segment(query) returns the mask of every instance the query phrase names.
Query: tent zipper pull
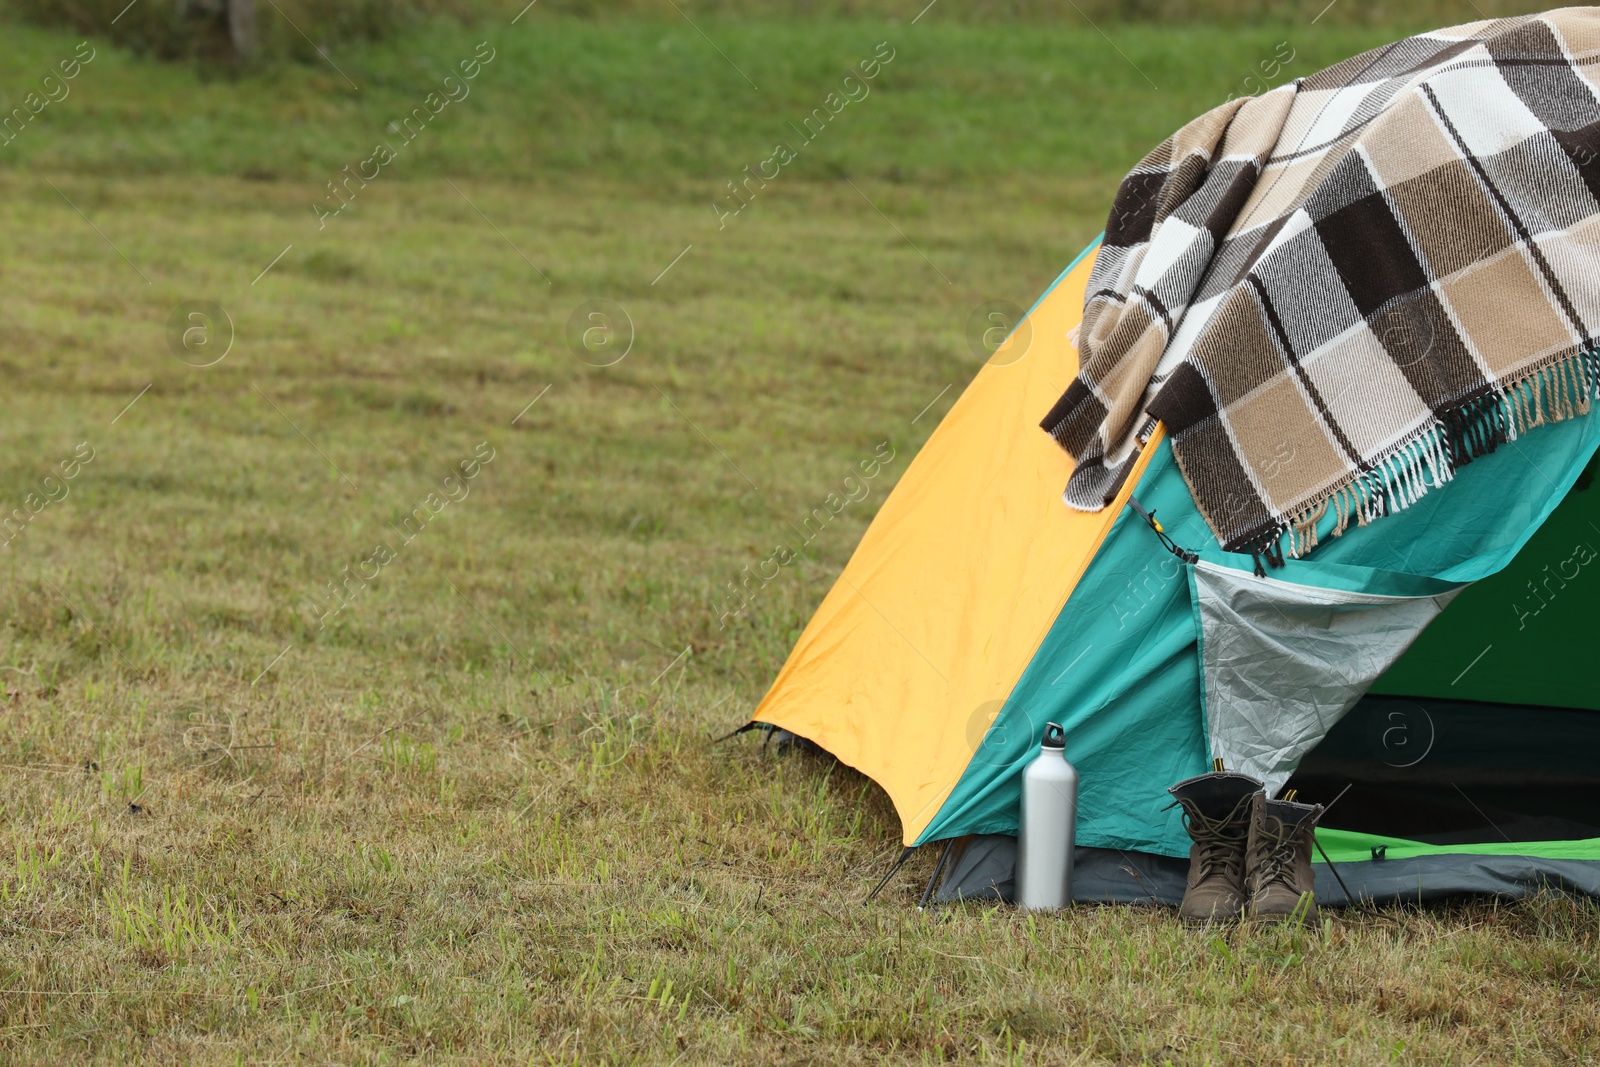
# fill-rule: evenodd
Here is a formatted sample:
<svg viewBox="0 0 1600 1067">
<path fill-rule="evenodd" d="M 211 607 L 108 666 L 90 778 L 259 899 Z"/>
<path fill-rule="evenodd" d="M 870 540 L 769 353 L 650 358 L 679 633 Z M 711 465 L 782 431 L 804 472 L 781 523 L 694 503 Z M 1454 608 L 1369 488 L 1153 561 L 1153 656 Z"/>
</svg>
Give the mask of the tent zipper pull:
<svg viewBox="0 0 1600 1067">
<path fill-rule="evenodd" d="M 1197 563 L 1199 559 L 1197 554 L 1181 547 L 1167 534 L 1157 518 L 1154 511 L 1147 511 L 1135 498 L 1129 497 L 1129 505 L 1147 524 L 1156 535 L 1164 547 L 1184 562 L 1191 565 Z"/>
</svg>

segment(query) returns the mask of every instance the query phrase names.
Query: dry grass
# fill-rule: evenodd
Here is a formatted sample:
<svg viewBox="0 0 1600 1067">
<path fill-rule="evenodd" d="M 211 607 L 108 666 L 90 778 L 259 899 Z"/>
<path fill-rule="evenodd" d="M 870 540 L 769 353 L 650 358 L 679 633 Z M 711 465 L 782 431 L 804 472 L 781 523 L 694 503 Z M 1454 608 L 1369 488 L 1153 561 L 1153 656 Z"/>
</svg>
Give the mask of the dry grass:
<svg viewBox="0 0 1600 1067">
<path fill-rule="evenodd" d="M 789 1062 L 1374 1063 L 1589 1063 L 1600 1048 L 1594 908 L 1551 899 L 1507 908 L 1343 916 L 1308 934 L 1273 929 L 1199 935 L 1148 909 L 1092 908 L 1050 919 L 973 906 L 914 912 L 916 871 L 870 908 L 860 896 L 892 851 L 893 820 L 868 783 L 814 760 L 774 758 L 749 745 L 707 747 L 709 693 L 687 684 L 609 688 L 576 682 L 529 700 L 512 678 L 490 674 L 414 684 L 400 701 L 308 682 L 261 697 L 238 685 L 162 696 L 129 715 L 78 711 L 64 724 L 47 707 L 94 707 L 88 694 L 19 697 L 7 721 L 53 722 L 6 793 L 2 1036 L 11 1062 L 59 1062 L 62 1058 L 352 1062 L 429 1058 L 497 1062 Z"/>
<path fill-rule="evenodd" d="M 674 180 L 516 182 L 457 172 L 378 183 L 320 234 L 306 209 L 308 182 L 166 174 L 119 178 L 87 165 L 0 173 L 4 410 L 0 431 L 0 502 L 8 514 L 83 440 L 96 455 L 11 543 L 0 565 L 0 1052 L 7 1062 L 591 1062 L 1584 1063 L 1600 1057 L 1600 911 L 1567 901 L 1339 916 L 1312 933 L 1260 929 L 1199 936 L 1146 909 L 1083 909 L 1052 919 L 969 905 L 919 915 L 912 905 L 934 857 L 916 860 L 870 908 L 860 902 L 897 850 L 898 826 L 880 791 L 846 769 L 710 738 L 744 719 L 886 491 L 846 510 L 745 616 L 719 629 L 714 595 L 884 439 L 907 461 L 978 362 L 963 336 L 971 309 L 992 298 L 1027 303 L 1100 225 L 1104 179 L 1070 170 L 939 186 L 794 173 L 725 232 Z M 228 308 L 238 336 L 226 359 L 202 370 L 174 359 L 166 329 L 178 304 L 202 298 Z M 596 297 L 621 303 L 637 329 L 628 358 L 602 369 L 579 360 L 565 333 L 574 308 Z M 407 545 L 396 527 L 482 441 L 495 459 Z M 326 583 L 360 567 L 385 540 L 395 557 L 325 626 Z M 65 159 L 96 159 L 98 148 L 64 144 Z M 153 111 L 128 136 L 152 135 Z"/>
</svg>

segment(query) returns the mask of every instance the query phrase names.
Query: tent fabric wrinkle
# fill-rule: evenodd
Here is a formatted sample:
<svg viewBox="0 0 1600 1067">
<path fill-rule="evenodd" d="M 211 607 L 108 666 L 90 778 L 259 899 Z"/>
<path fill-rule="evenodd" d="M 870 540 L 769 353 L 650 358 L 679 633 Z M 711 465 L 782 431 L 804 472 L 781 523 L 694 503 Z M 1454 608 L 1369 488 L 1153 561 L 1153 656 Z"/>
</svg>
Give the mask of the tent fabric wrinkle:
<svg viewBox="0 0 1600 1067">
<path fill-rule="evenodd" d="M 1275 566 L 1310 553 L 1325 539 L 1406 508 L 1453 479 L 1457 469 L 1536 427 L 1586 414 L 1600 390 L 1600 301 L 1591 282 L 1600 239 L 1600 9 L 1576 8 L 1434 31 L 1385 46 L 1244 103 L 1231 102 L 1188 124 L 1151 153 L 1121 183 L 1087 293 L 1080 372 L 1041 424 L 1075 460 L 1066 503 L 1089 511 L 1105 507 L 1146 427 L 1160 420 L 1198 507 L 1219 544 Z"/>
<path fill-rule="evenodd" d="M 1435 596 L 1399 597 L 1311 587 L 1224 568 L 1202 560 L 1191 568 L 1190 579 L 1200 645 L 1202 698 L 1212 757 L 1229 769 L 1262 779 L 1270 795 L 1276 795 L 1308 751 L 1315 746 L 1458 593 L 1458 589 Z"/>
</svg>

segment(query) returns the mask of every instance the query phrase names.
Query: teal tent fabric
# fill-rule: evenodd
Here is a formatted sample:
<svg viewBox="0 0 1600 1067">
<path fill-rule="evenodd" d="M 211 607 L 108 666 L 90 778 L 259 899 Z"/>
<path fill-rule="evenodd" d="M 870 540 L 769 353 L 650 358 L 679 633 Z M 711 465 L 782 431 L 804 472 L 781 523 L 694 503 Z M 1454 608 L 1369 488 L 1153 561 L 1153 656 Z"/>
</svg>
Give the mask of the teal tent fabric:
<svg viewBox="0 0 1600 1067">
<path fill-rule="evenodd" d="M 1201 705 L 1198 647 L 1186 569 L 1130 510 L 1121 515 L 991 727 L 963 776 L 918 843 L 974 833 L 1016 833 L 1018 778 L 1049 721 L 1066 728 L 1068 757 L 1080 772 L 1078 843 L 1087 846 L 1184 856 L 1188 843 L 1175 810 L 1166 809 L 1168 784 L 1210 768 Z M 1300 584 L 1392 596 L 1433 596 L 1494 573 L 1507 565 L 1568 492 L 1600 445 L 1600 419 L 1587 416 L 1536 430 L 1459 470 L 1455 480 L 1380 522 L 1328 538 L 1304 560 L 1292 560 L 1275 575 Z M 1143 507 L 1155 511 L 1174 540 L 1218 566 L 1250 570 L 1250 557 L 1221 551 L 1195 508 L 1167 444 L 1163 442 L 1134 492 Z M 1326 536 L 1336 520 L 1330 514 L 1320 528 Z"/>
</svg>

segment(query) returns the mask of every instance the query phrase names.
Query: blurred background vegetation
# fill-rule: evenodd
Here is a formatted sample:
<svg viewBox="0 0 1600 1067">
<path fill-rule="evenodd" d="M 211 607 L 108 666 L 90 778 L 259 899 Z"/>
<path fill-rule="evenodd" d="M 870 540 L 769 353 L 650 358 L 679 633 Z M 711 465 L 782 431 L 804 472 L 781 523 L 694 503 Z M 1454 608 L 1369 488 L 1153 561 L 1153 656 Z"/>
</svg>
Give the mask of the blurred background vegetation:
<svg viewBox="0 0 1600 1067">
<path fill-rule="evenodd" d="M 284 58 L 310 63 L 326 48 L 355 41 L 375 41 L 433 19 L 446 18 L 468 24 L 515 15 L 526 0 L 133 0 L 5 0 L 0 0 L 0 17 L 49 26 L 68 26 L 84 34 L 103 34 L 132 49 L 168 59 L 186 58 L 226 64 Z M 968 0 L 944 0 L 933 5 L 924 18 L 978 24 L 1011 21 L 1081 25 L 1085 22 L 1140 22 L 1303 23 L 1314 16 L 1319 23 L 1373 25 L 1442 25 L 1478 15 L 1497 16 L 1537 12 L 1551 5 L 1533 0 L 1490 0 L 1465 14 L 1458 0 L 1293 0 Z M 905 21 L 919 15 L 919 0 L 537 0 L 542 11 L 593 20 L 656 18 L 855 18 Z"/>
<path fill-rule="evenodd" d="M 837 116 L 838 129 L 804 149 L 811 180 L 874 179 L 911 184 L 1084 177 L 1097 186 L 1122 172 L 1179 124 L 1231 96 L 1255 93 L 1413 31 L 1535 8 L 1525 0 L 1334 0 L 1027 0 L 769 0 L 541 0 L 512 28 L 526 0 L 251 0 L 253 56 L 238 57 L 225 0 L 0 0 L 8 78 L 0 82 L 0 112 L 10 113 L 82 33 L 100 50 L 90 72 L 72 84 L 73 102 L 38 117 L 53 134 L 19 137 L 0 154 L 0 169 L 32 168 L 100 175 L 208 174 L 262 180 L 327 179 L 362 158 L 485 38 L 503 55 L 472 85 L 473 100 L 407 149 L 404 171 L 412 177 L 457 173 L 467 159 L 474 174 L 517 181 L 614 179 L 657 199 L 689 195 L 703 205 L 746 165 L 758 163 L 880 41 L 888 39 L 904 58 L 884 68 L 872 86 L 872 103 Z"/>
</svg>

